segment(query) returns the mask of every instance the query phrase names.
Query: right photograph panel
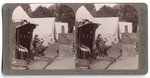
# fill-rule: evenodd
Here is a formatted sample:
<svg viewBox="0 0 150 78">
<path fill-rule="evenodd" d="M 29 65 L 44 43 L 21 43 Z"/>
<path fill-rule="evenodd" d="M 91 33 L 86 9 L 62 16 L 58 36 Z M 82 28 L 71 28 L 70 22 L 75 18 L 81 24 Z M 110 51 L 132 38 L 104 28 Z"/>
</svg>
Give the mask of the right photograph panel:
<svg viewBox="0 0 150 78">
<path fill-rule="evenodd" d="M 76 38 L 77 42 L 77 46 L 76 65 L 76 69 L 103 69 L 122 70 L 137 70 L 138 68 L 138 54 L 139 56 L 138 49 L 138 33 L 139 29 L 138 24 L 138 14 L 135 8 L 129 5 L 125 4 L 88 4 L 83 6 L 82 6 L 77 10 L 76 15 L 76 20 L 77 36 Z"/>
</svg>

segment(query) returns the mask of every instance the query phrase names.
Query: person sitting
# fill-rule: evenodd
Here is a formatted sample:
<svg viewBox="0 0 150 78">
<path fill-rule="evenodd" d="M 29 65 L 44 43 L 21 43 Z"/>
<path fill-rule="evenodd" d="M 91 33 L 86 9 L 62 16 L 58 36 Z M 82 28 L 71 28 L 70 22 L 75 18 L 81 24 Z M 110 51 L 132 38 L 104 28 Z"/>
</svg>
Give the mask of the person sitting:
<svg viewBox="0 0 150 78">
<path fill-rule="evenodd" d="M 41 45 L 42 42 L 41 41 L 39 37 L 39 35 L 35 35 L 34 39 L 33 40 L 33 47 L 36 48 L 36 47 Z"/>
<path fill-rule="evenodd" d="M 42 49 L 41 48 L 43 47 L 39 47 L 42 45 L 43 41 L 40 40 L 39 35 L 35 35 L 34 40 L 33 38 L 33 43 L 32 43 L 35 53 L 36 51 L 36 56 L 39 56 L 39 52 L 40 53 Z"/>
<path fill-rule="evenodd" d="M 95 42 L 97 48 L 101 45 L 102 45 L 103 42 L 105 42 L 103 39 L 101 34 L 100 33 L 97 37 L 97 38 Z"/>
<path fill-rule="evenodd" d="M 96 42 L 95 40 L 96 47 L 96 51 L 98 51 L 98 55 L 100 56 L 107 55 L 107 52 L 104 51 L 106 51 L 105 48 L 106 47 L 105 44 L 107 40 L 106 38 L 103 39 L 101 34 L 100 33 L 97 37 Z"/>
</svg>

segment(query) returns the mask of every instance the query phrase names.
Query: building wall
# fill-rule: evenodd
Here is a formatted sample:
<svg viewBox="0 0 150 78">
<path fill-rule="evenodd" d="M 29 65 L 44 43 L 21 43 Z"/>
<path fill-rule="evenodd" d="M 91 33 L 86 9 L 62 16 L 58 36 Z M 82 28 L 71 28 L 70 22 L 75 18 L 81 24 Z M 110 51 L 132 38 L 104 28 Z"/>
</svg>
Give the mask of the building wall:
<svg viewBox="0 0 150 78">
<path fill-rule="evenodd" d="M 132 57 L 136 56 L 136 55 L 138 52 L 137 53 L 138 49 L 138 38 L 137 33 L 123 33 L 122 36 L 122 56 L 127 57 Z"/>
<path fill-rule="evenodd" d="M 72 45 L 75 41 L 75 35 L 72 34 L 74 33 L 60 33 L 59 36 L 59 40 L 58 40 L 60 44 L 71 44 Z"/>
</svg>

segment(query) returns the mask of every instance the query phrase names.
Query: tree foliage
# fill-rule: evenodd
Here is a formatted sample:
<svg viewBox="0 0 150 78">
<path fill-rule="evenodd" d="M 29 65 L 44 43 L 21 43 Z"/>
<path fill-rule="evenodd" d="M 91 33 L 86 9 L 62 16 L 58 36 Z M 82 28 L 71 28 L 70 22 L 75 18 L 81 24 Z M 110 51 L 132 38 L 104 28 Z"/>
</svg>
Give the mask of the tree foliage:
<svg viewBox="0 0 150 78">
<path fill-rule="evenodd" d="M 137 32 L 138 20 L 138 14 L 135 8 L 129 5 L 128 5 L 120 4 L 122 5 L 117 5 L 120 7 L 114 6 L 114 9 L 117 13 L 117 15 L 120 19 L 120 21 L 132 22 L 133 30 L 134 34 L 135 33 Z"/>
<path fill-rule="evenodd" d="M 26 5 L 22 5 L 23 8 L 27 13 L 29 15 L 32 17 L 36 18 L 45 17 L 56 17 L 56 21 L 59 22 L 64 22 L 68 23 L 69 28 L 69 32 L 72 32 L 75 21 L 75 15 L 73 10 L 69 7 L 65 5 L 60 4 L 56 4 L 51 6 L 48 8 L 41 6 L 37 7 L 37 9 L 36 10 L 31 12 L 31 8 L 29 4 L 24 4 Z M 97 17 L 119 17 L 120 22 L 121 21 L 132 22 L 133 30 L 133 32 L 137 33 L 138 20 L 138 16 L 137 12 L 135 8 L 129 5 L 119 4 L 113 7 L 110 7 L 105 5 L 101 7 L 98 11 L 96 11 L 94 6 L 93 4 L 89 4 L 89 5 L 84 6 L 89 9 L 87 10 L 93 15 Z"/>
<path fill-rule="evenodd" d="M 101 9 L 96 12 L 96 15 L 99 17 L 116 17 L 117 15 L 113 8 L 112 8 L 108 6 L 105 5 L 101 7 Z"/>
<path fill-rule="evenodd" d="M 121 21 L 132 22 L 133 30 L 134 34 L 135 33 L 137 32 L 138 20 L 138 16 L 137 12 L 135 8 L 129 5 L 121 4 L 119 4 L 113 7 L 107 6 L 106 5 L 102 6 L 99 10 L 95 12 L 96 17 L 119 17 L 120 22 Z M 89 9 L 87 10 L 91 10 L 91 11 L 93 10 Z"/>
<path fill-rule="evenodd" d="M 75 22 L 75 15 L 73 10 L 69 7 L 65 5 L 59 4 L 61 5 L 56 5 L 54 9 L 55 9 L 54 14 L 55 18 L 56 16 L 56 21 L 60 22 L 58 21 L 63 22 L 67 22 L 69 27 L 69 32 L 72 32 L 73 31 L 73 27 Z"/>
<path fill-rule="evenodd" d="M 37 18 L 46 17 L 53 17 L 52 10 L 51 12 L 48 8 L 40 6 L 39 7 L 38 6 L 36 10 L 32 12 L 32 17 L 36 18 L 39 17 Z"/>
</svg>

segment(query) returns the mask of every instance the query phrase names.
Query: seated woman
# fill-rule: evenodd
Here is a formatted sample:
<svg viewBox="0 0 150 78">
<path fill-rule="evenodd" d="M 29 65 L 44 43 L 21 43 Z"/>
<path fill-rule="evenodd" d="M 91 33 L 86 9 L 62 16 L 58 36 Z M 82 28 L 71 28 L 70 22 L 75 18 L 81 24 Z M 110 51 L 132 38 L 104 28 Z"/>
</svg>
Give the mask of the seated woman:
<svg viewBox="0 0 150 78">
<path fill-rule="evenodd" d="M 103 57 L 103 55 L 107 55 L 107 54 L 106 50 L 107 52 L 106 48 L 105 43 L 107 40 L 106 38 L 103 39 L 101 34 L 100 33 L 97 37 L 96 41 L 95 41 L 97 52 L 98 50 L 98 55 Z"/>
<path fill-rule="evenodd" d="M 105 40 L 104 41 L 101 34 L 100 33 L 97 37 L 96 41 L 95 42 L 97 49 L 100 45 L 101 46 L 104 44 Z"/>
<path fill-rule="evenodd" d="M 36 47 L 41 45 L 42 42 L 41 41 L 39 37 L 39 35 L 35 35 L 34 39 L 33 40 L 33 47 L 36 48 Z"/>
<path fill-rule="evenodd" d="M 42 49 L 41 50 L 41 46 L 43 42 L 43 40 L 40 40 L 39 35 L 35 35 L 34 40 L 33 38 L 33 43 L 32 44 L 36 54 L 36 56 L 39 56 L 39 52 L 40 53 Z"/>
</svg>

